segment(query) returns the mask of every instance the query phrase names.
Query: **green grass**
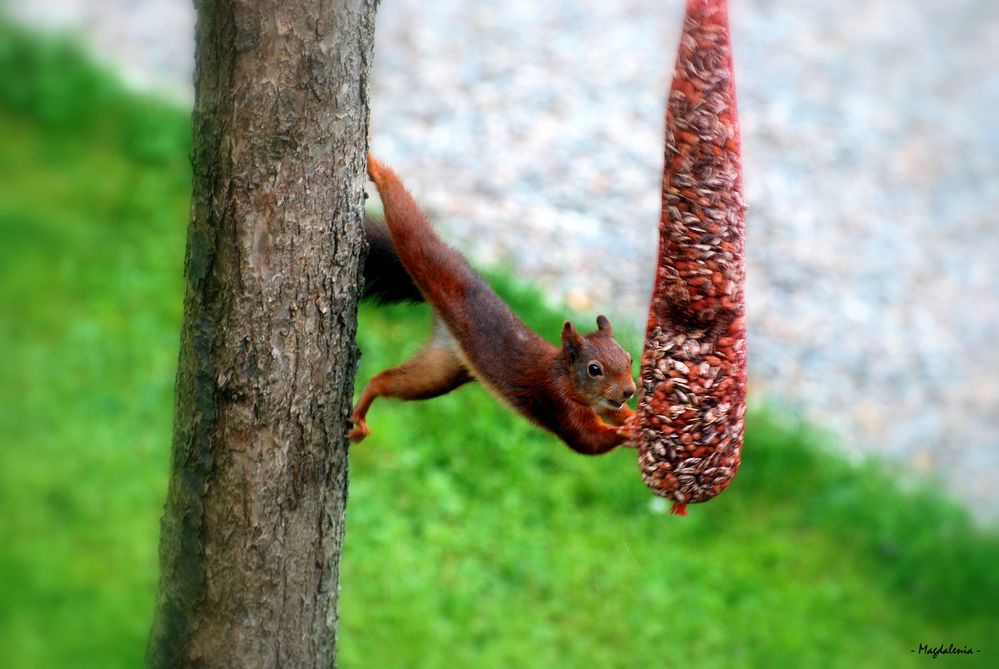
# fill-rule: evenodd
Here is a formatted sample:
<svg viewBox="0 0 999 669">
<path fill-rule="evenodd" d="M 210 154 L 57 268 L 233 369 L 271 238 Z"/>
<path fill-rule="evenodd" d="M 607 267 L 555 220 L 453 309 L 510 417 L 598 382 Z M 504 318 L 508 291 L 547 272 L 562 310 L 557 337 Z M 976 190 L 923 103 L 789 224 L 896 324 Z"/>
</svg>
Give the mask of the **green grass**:
<svg viewBox="0 0 999 669">
<path fill-rule="evenodd" d="M 642 486 L 630 450 L 595 459 L 580 457 L 503 408 L 479 387 L 470 386 L 437 401 L 413 404 L 377 402 L 369 415 L 373 436 L 353 451 L 341 599 L 341 665 L 346 667 L 906 667 L 929 661 L 909 652 L 920 643 L 968 645 L 984 651 L 973 657 L 940 657 L 939 665 L 994 666 L 999 649 L 999 539 L 971 528 L 964 511 L 926 492 L 903 492 L 871 464 L 857 468 L 826 452 L 815 432 L 757 409 L 749 417 L 743 469 L 730 491 L 679 520 Z M 0 370 L 0 664 L 5 667 L 133 667 L 141 664 L 155 594 L 158 523 L 167 477 L 173 383 L 181 309 L 183 251 L 189 191 L 187 114 L 126 93 L 64 45 L 2 29 L 0 35 L 0 341 L 5 358 Z M 362 382 L 418 345 L 428 325 L 425 310 L 395 307 L 361 311 Z M 536 293 L 499 282 L 527 323 L 556 338 L 562 316 L 545 308 Z"/>
</svg>

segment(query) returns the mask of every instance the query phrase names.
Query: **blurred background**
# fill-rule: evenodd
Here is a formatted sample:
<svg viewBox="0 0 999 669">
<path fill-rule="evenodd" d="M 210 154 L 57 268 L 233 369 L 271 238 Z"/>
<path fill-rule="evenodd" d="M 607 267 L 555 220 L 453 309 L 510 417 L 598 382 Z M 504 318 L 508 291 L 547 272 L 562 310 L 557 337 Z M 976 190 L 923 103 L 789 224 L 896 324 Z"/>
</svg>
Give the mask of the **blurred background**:
<svg viewBox="0 0 999 669">
<path fill-rule="evenodd" d="M 748 240 L 751 412 L 743 470 L 731 491 L 680 521 L 642 488 L 629 453 L 581 461 L 473 388 L 419 407 L 386 403 L 372 410 L 373 439 L 352 454 L 341 634 L 343 666 L 822 666 L 905 666 L 921 642 L 982 649 L 965 663 L 994 666 L 999 625 L 999 347 L 999 278 L 994 257 L 999 248 L 999 5 L 990 0 L 845 2 L 730 1 L 744 150 Z M 194 13 L 187 0 L 52 0 L 7 5 L 0 17 L 0 335 L 6 361 L 0 368 L 0 654 L 6 666 L 133 666 L 141 660 L 156 580 L 157 521 L 165 494 L 188 197 Z M 379 6 L 372 91 L 372 150 L 396 168 L 444 234 L 485 268 L 531 324 L 554 340 L 567 309 L 584 320 L 606 312 L 638 351 L 653 271 L 661 169 L 663 106 L 684 7 L 680 1 L 549 2 L 383 1 Z M 421 309 L 363 310 L 361 381 L 419 343 L 427 317 Z"/>
</svg>

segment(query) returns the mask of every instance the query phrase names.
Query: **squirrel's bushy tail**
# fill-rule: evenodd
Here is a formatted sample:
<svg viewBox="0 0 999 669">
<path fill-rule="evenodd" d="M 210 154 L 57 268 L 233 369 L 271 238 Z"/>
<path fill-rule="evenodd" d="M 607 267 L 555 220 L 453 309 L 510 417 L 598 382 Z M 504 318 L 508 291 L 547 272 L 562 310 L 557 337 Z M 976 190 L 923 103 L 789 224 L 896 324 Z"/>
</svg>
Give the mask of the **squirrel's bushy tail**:
<svg viewBox="0 0 999 669">
<path fill-rule="evenodd" d="M 487 296 L 486 301 L 493 303 L 492 291 L 461 255 L 440 239 L 419 208 L 393 171 L 368 155 L 368 172 L 378 189 L 383 202 L 391 244 L 409 276 L 427 301 L 437 310 L 452 329 L 461 328 L 460 320 L 465 320 L 469 309 L 463 306 L 470 290 Z"/>
<path fill-rule="evenodd" d="M 386 304 L 402 302 L 423 302 L 424 298 L 400 260 L 388 230 L 384 224 L 366 215 L 364 221 L 364 229 L 369 248 L 364 267 L 364 288 L 362 294 L 362 299 L 369 299 L 380 304 Z"/>
</svg>

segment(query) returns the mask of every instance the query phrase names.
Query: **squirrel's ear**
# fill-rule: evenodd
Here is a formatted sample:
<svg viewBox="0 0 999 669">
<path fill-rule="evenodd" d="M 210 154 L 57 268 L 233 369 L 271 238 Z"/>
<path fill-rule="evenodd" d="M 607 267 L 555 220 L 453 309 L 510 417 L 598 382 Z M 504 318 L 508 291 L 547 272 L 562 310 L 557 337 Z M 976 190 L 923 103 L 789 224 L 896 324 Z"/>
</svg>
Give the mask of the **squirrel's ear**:
<svg viewBox="0 0 999 669">
<path fill-rule="evenodd" d="M 613 336 L 613 330 L 609 320 L 603 315 L 599 315 L 596 321 L 598 328 L 600 332 L 607 336 Z"/>
<path fill-rule="evenodd" d="M 569 353 L 570 360 L 575 361 L 578 355 L 582 345 L 582 340 L 576 329 L 570 321 L 565 321 L 561 336 L 564 349 Z"/>
</svg>

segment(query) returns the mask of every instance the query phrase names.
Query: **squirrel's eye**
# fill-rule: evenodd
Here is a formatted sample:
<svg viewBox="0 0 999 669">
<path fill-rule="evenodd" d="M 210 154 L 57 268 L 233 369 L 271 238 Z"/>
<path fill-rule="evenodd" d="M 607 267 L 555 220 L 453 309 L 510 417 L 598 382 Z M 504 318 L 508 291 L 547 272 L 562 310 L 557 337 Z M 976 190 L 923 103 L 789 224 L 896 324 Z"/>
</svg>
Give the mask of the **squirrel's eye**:
<svg viewBox="0 0 999 669">
<path fill-rule="evenodd" d="M 589 375 L 594 376 L 601 376 L 603 372 L 599 364 L 594 363 L 590 363 L 588 367 L 588 371 Z"/>
</svg>

